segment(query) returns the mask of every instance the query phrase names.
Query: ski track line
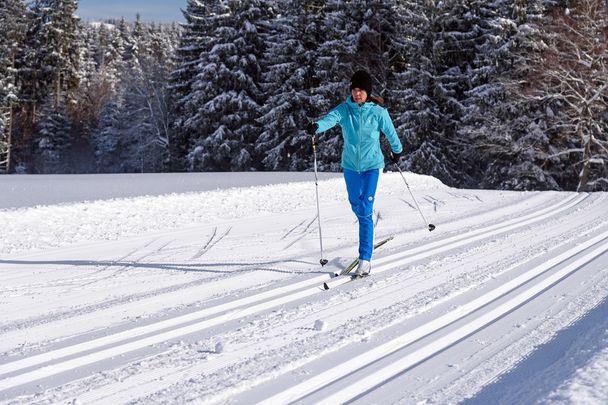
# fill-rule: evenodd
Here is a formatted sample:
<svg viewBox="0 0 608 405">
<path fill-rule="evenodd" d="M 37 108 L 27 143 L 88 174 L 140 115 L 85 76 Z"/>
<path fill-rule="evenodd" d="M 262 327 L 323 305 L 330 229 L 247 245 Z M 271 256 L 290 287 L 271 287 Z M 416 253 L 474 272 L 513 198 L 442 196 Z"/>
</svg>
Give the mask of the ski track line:
<svg viewBox="0 0 608 405">
<path fill-rule="evenodd" d="M 560 205 L 566 202 L 567 201 L 561 200 L 552 207 L 556 208 Z M 318 279 L 317 278 L 313 278 L 315 279 L 312 279 L 311 284 L 316 283 Z M 325 276 L 324 275 L 321 279 L 321 281 L 324 281 L 327 277 Z M 244 305 L 251 302 L 250 301 L 248 301 L 246 302 L 242 304 Z M 313 221 L 317 218 L 315 216 L 311 222 L 315 222 Z M 202 315 L 201 313 L 201 317 L 202 317 L 207 315 L 203 313 Z M 130 255 L 136 251 L 138 250 L 135 250 L 135 251 L 128 254 L 129 255 Z M 413 251 L 411 250 L 407 251 L 410 253 Z M 300 288 L 300 286 L 299 286 L 295 288 Z M 149 242 L 146 246 L 150 244 Z M 262 299 L 266 299 L 264 298 L 259 298 Z M 430 245 L 426 245 L 424 246 L 428 246 Z"/>
<path fill-rule="evenodd" d="M 221 361 L 214 360 L 213 364 L 210 361 L 203 364 L 195 364 L 185 368 L 183 366 L 173 367 L 163 373 L 160 371 L 148 371 L 143 375 L 134 375 L 127 380 L 121 380 L 117 383 L 120 388 L 112 387 L 114 388 L 102 387 L 78 396 L 78 400 L 88 404 L 97 401 L 101 402 L 108 401 L 124 403 L 130 401 L 134 401 L 138 398 L 136 394 L 126 394 L 130 390 L 135 390 L 140 393 L 145 391 L 148 392 L 155 391 L 158 386 L 157 380 L 162 377 L 163 384 L 176 384 L 182 381 L 186 381 L 192 376 L 203 374 L 209 374 L 227 366 L 227 365 L 236 358 L 230 357 Z M 310 323 L 310 319 L 303 321 L 299 319 L 290 321 L 290 322 L 299 323 L 299 327 L 304 327 Z M 399 287 L 391 283 L 388 286 L 394 289 L 390 294 L 399 294 Z M 119 392 L 114 395 L 109 393 L 110 390 Z M 331 311 L 328 307 L 324 311 Z M 374 289 L 375 293 L 379 290 Z M 169 366 L 164 365 L 165 368 Z"/>
<path fill-rule="evenodd" d="M 297 237 L 291 242 L 286 245 L 282 250 L 286 250 L 305 237 L 309 231 L 310 228 L 313 223 L 315 223 L 317 216 L 315 216 L 300 233 L 301 234 Z"/>
<path fill-rule="evenodd" d="M 210 279 L 197 280 L 177 285 L 173 285 L 144 293 L 133 295 L 127 295 L 99 304 L 94 304 L 68 311 L 51 313 L 42 317 L 25 319 L 27 320 L 13 322 L 5 325 L 0 325 L 0 335 L 6 334 L 12 332 L 16 329 L 23 329 L 32 326 L 38 326 L 69 319 L 78 322 L 77 317 L 89 315 L 92 313 L 110 312 L 115 311 L 119 313 L 127 307 L 145 304 L 145 300 L 158 300 L 159 296 L 169 295 L 178 293 L 182 294 L 187 292 L 190 289 L 195 289 L 205 284 L 214 283 L 214 291 L 198 295 L 198 300 L 208 300 L 221 299 L 236 292 L 242 292 L 252 288 L 259 287 L 254 284 L 249 287 L 243 288 L 239 286 L 236 290 L 230 289 L 230 285 L 238 278 L 243 279 L 238 283 L 241 284 L 251 278 L 259 283 L 259 275 L 256 275 L 252 272 L 244 272 L 235 276 L 223 277 L 223 276 Z M 261 284 L 266 285 L 277 280 L 268 280 Z M 170 301 L 171 304 L 178 308 L 182 303 L 174 303 Z M 223 283 L 231 283 L 226 285 Z"/>
<path fill-rule="evenodd" d="M 331 404 L 344 403 L 371 390 L 385 381 L 403 372 L 487 325 L 519 306 L 581 268 L 594 259 L 608 251 L 608 231 L 607 231 L 526 272 L 495 289 L 458 308 L 396 338 L 326 371 L 271 397 L 264 400 L 260 404 L 273 405 L 279 403 L 290 403 L 300 400 L 361 369 L 404 348 L 417 340 L 424 338 L 465 317 L 534 280 L 538 276 L 546 272 L 598 244 L 596 248 L 556 272 L 545 279 L 534 284 L 502 304 L 486 313 L 479 316 L 446 335 L 433 341 L 411 353 L 399 358 L 383 368 L 365 376 L 355 383 L 325 397 L 318 404 Z"/>
<path fill-rule="evenodd" d="M 0 365 L 0 376 L 8 374 L 56 360 L 152 333 L 159 332 L 158 334 L 127 343 L 121 344 L 60 363 L 47 366 L 15 376 L 10 376 L 0 381 L 0 391 L 54 375 L 65 371 L 169 340 L 173 338 L 189 334 L 226 322 L 240 318 L 319 293 L 319 287 L 302 289 L 323 282 L 331 275 L 325 274 L 262 293 L 149 325 L 136 328 L 123 332 L 60 349 L 54 350 Z M 439 245 L 441 252 L 466 244 L 466 234 L 481 235 L 473 238 L 469 242 L 481 239 L 493 233 L 485 229 L 506 228 L 505 224 L 515 222 L 519 226 L 510 225 L 510 230 L 537 220 L 527 221 L 538 215 L 530 215 L 465 234 L 465 241 L 459 241 L 457 246 L 451 246 L 449 240 L 461 240 L 462 235 L 433 243 Z M 552 205 L 538 212 L 551 211 L 557 213 L 569 208 L 587 198 L 587 194 L 575 194 L 557 203 L 557 207 L 568 204 L 557 210 Z M 224 314 L 186 326 L 163 332 L 162 330 L 231 310 Z M 403 259 L 395 261 L 394 256 L 401 258 L 402 254 L 396 254 L 382 259 L 391 259 L 390 268 L 402 264 Z M 424 257 L 437 253 L 438 251 L 423 253 Z M 431 244 L 420 248 L 423 250 L 432 249 Z M 258 304 L 237 310 L 236 308 L 256 303 Z M 551 216 L 545 214 L 536 220 Z M 345 282 L 350 281 L 350 277 L 345 277 Z M 384 271 L 389 269 L 388 263 Z M 413 261 L 410 256 L 408 262 Z"/>
<path fill-rule="evenodd" d="M 126 271 L 131 267 L 136 264 L 140 264 L 144 260 L 151 256 L 159 253 L 167 246 L 173 242 L 171 239 L 155 249 L 136 258 L 130 261 L 126 264 L 120 264 L 119 268 L 115 270 L 112 274 L 99 278 L 90 281 L 80 285 L 77 287 L 83 287 L 89 285 L 94 284 L 100 281 L 110 279 Z M 72 288 L 67 290 L 69 291 L 73 289 L 73 285 Z M 118 262 L 117 265 L 121 262 Z"/>
<path fill-rule="evenodd" d="M 306 219 L 304 219 L 297 225 L 292 228 L 285 234 L 281 237 L 281 240 L 283 240 L 286 238 L 298 228 L 303 225 L 306 221 Z"/>
<path fill-rule="evenodd" d="M 141 336 L 147 334 L 161 331 L 165 329 L 213 315 L 232 310 L 231 312 L 181 328 L 175 329 L 137 341 L 103 350 L 103 356 L 95 353 L 84 357 L 82 364 L 76 364 L 78 359 L 68 362 L 75 367 L 91 363 L 102 359 L 161 342 L 235 319 L 240 318 L 272 307 L 282 303 L 305 297 L 319 292 L 319 288 L 313 288 L 300 292 L 295 299 L 293 294 L 270 301 L 264 301 L 270 298 L 319 283 L 330 275 L 319 276 L 262 293 L 170 319 L 90 341 L 36 355 L 23 359 L 0 365 L 0 376 L 76 354 Z M 39 370 L 28 374 L 42 376 L 33 379 L 38 379 L 58 373 L 59 365 L 46 368 L 46 374 Z M 7 385 L 6 380 L 0 380 L 0 391 L 13 386 Z M 234 309 L 257 302 L 262 303 L 239 310 Z"/>
<path fill-rule="evenodd" d="M 205 248 L 200 255 L 198 253 L 197 255 L 194 259 L 200 258 L 203 254 L 207 252 L 226 237 L 231 231 L 233 226 L 229 226 L 224 233 L 215 240 L 209 244 Z"/>
<path fill-rule="evenodd" d="M 173 241 L 168 241 L 152 251 L 146 253 L 128 262 L 121 262 L 122 259 L 110 261 L 111 264 L 106 265 L 101 269 L 87 275 L 66 279 L 61 279 L 48 283 L 52 285 L 41 284 L 33 286 L 28 285 L 16 288 L 13 291 L 24 290 L 28 290 L 33 288 L 52 287 L 50 288 L 67 287 L 58 294 L 82 289 L 84 287 L 92 285 L 101 281 L 111 279 L 124 272 L 134 265 L 140 264 L 145 259 L 162 251 L 163 248 L 169 245 Z M 111 268 L 112 267 L 119 267 L 112 274 L 99 277 L 93 277 Z M 54 300 L 44 302 L 48 306 L 52 303 L 61 302 L 65 298 L 60 295 Z M 35 303 L 30 306 L 23 306 L 22 309 L 30 310 L 39 307 L 39 303 Z M 91 293 L 83 290 L 78 296 L 86 296 Z M 125 258 L 142 249 L 136 249 L 123 257 Z M 4 329 L 5 325 L 1 325 L 0 331 Z M 145 247 L 150 246 L 153 242 L 149 242 Z M 92 305 L 103 305 L 104 302 Z"/>
<path fill-rule="evenodd" d="M 101 268 L 96 270 L 89 274 L 86 274 L 71 278 L 67 280 L 61 278 L 57 280 L 45 282 L 44 283 L 32 284 L 22 287 L 27 289 L 41 287 L 46 287 L 50 285 L 60 285 L 68 281 L 73 281 L 86 280 L 91 278 L 97 274 L 105 271 L 114 266 L 114 264 L 122 262 L 126 259 L 156 242 L 160 238 L 156 238 L 149 241 L 138 247 L 133 248 L 131 251 L 116 259 L 112 259 L 105 261 L 110 263 Z M 19 273 L 16 277 L 1 278 L 3 282 L 9 281 L 13 282 L 22 279 L 27 279 L 31 278 L 31 274 L 24 275 Z M 49 270 L 54 271 L 64 271 L 65 269 L 60 267 L 44 271 L 47 275 Z M 91 261 L 93 264 L 95 261 Z M 4 292 L 1 289 L 0 292 Z"/>
<path fill-rule="evenodd" d="M 473 231 L 425 244 L 417 248 L 411 249 L 403 252 L 390 255 L 374 260 L 373 274 L 376 274 L 384 271 L 389 270 L 395 266 L 395 262 L 402 265 L 416 261 L 466 245 L 486 238 L 492 235 L 498 235 L 539 221 L 548 218 L 568 209 L 578 204 L 589 196 L 586 194 L 564 200 L 562 204 L 549 207 L 534 213 Z M 340 275 L 322 284 L 324 289 L 329 289 L 352 281 L 352 275 Z"/>
<path fill-rule="evenodd" d="M 67 316 L 73 313 L 78 316 L 94 311 L 107 309 L 113 306 L 118 306 L 124 303 L 129 303 L 133 300 L 145 299 L 162 294 L 169 293 L 173 293 L 179 290 L 183 290 L 193 286 L 199 286 L 207 283 L 229 281 L 245 274 L 249 277 L 253 271 L 260 266 L 260 263 L 249 263 L 245 264 L 229 264 L 236 268 L 224 273 L 220 276 L 207 279 L 192 281 L 175 285 L 171 285 L 163 288 L 134 295 L 125 295 L 113 300 L 71 310 L 53 314 L 52 319 L 47 315 L 40 317 L 29 318 L 22 321 L 14 321 L 9 324 L 0 325 L 0 333 L 3 333 L 11 329 L 23 327 L 33 323 L 48 323 Z M 190 271 L 186 268 L 182 268 L 177 264 L 166 263 L 166 265 L 180 271 Z M 237 291 L 250 291 L 253 286 L 242 288 Z M 226 295 L 221 295 L 216 297 L 211 297 L 210 299 L 222 298 Z M 24 288 L 30 288 L 30 286 L 25 286 Z"/>
<path fill-rule="evenodd" d="M 208 240 L 205 245 L 200 248 L 198 252 L 193 255 L 189 260 L 194 260 L 200 257 L 206 252 L 208 247 L 216 236 L 218 228 L 217 229 L 217 225 L 213 230 L 211 237 Z"/>
</svg>

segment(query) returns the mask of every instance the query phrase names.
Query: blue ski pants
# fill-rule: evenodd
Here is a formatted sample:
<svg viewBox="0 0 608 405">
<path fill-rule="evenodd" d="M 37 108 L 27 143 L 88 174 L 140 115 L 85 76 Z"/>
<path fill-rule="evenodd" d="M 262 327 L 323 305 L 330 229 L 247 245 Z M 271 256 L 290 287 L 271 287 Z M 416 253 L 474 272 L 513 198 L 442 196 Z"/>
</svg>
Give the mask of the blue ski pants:
<svg viewBox="0 0 608 405">
<path fill-rule="evenodd" d="M 374 230 L 373 219 L 373 208 L 380 170 L 375 169 L 359 173 L 359 172 L 344 169 L 344 176 L 348 193 L 348 197 L 352 210 L 358 219 L 359 227 L 359 260 L 371 260 L 373 249 L 373 234 Z"/>
</svg>

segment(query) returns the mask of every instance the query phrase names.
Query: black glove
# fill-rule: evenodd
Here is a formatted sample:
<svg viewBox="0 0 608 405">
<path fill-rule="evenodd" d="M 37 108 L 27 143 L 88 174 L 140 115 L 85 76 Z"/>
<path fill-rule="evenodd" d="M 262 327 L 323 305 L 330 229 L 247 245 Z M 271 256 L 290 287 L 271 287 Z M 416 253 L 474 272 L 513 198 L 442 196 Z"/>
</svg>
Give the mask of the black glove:
<svg viewBox="0 0 608 405">
<path fill-rule="evenodd" d="M 316 122 L 310 122 L 309 124 L 308 122 L 306 129 L 307 133 L 311 135 L 315 135 L 316 134 L 316 130 L 320 127 L 319 126 Z"/>
<path fill-rule="evenodd" d="M 401 156 L 402 156 L 403 151 L 399 153 L 397 153 L 393 151 L 391 151 L 390 158 L 391 162 L 395 164 L 398 164 Z"/>
</svg>

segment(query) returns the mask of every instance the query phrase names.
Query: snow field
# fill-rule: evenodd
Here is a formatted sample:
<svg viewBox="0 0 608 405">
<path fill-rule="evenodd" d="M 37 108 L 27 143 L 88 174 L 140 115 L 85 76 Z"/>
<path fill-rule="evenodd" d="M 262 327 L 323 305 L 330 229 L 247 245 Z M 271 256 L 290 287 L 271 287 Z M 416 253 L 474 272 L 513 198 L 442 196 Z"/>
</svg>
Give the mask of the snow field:
<svg viewBox="0 0 608 405">
<path fill-rule="evenodd" d="M 330 264 L 319 267 L 316 210 L 304 201 L 294 209 L 276 206 L 277 214 L 255 213 L 235 218 L 221 218 L 172 230 L 155 230 L 113 241 L 96 240 L 104 230 L 62 248 L 39 247 L 37 254 L 13 254 L 0 262 L 0 306 L 25 309 L 12 312 L 0 325 L 3 355 L 0 359 L 0 399 L 16 403 L 83 402 L 181 403 L 193 400 L 206 403 L 271 401 L 317 403 L 321 400 L 400 403 L 431 401 L 450 403 L 471 397 L 525 361 L 525 357 L 606 298 L 608 220 L 598 213 L 607 209 L 606 194 L 524 193 L 454 190 L 426 178 L 407 174 L 428 219 L 438 226 L 431 234 L 425 229 L 394 174 L 382 176 L 376 213 L 377 237 L 395 233 L 395 239 L 377 251 L 371 277 L 338 285 L 348 279 L 331 276 L 356 256 L 356 227 L 337 179 L 319 183 L 334 190 L 322 205 L 324 244 Z M 290 199 L 293 185 L 276 185 L 272 191 Z M 122 201 L 122 210 L 136 209 L 131 199 Z M 227 203 L 241 193 L 228 189 Z M 157 213 L 169 212 L 158 202 Z M 48 299 L 49 306 L 30 304 Z M 64 226 L 79 226 L 65 218 Z M 326 292 L 323 283 L 333 283 Z M 57 215 L 65 215 L 59 205 Z"/>
</svg>

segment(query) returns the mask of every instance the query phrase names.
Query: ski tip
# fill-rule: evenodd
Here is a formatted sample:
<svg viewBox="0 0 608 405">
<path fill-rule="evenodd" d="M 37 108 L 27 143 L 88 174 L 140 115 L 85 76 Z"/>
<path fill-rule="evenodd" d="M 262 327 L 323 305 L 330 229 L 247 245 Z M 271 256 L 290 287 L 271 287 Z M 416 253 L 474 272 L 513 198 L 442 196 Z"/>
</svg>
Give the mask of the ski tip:
<svg viewBox="0 0 608 405">
<path fill-rule="evenodd" d="M 324 290 L 328 290 L 329 288 L 330 287 L 326 284 L 328 283 L 323 283 L 323 286 Z"/>
<path fill-rule="evenodd" d="M 429 224 L 428 227 L 430 232 L 431 232 L 436 228 L 434 224 Z"/>
<path fill-rule="evenodd" d="M 323 266 L 327 264 L 328 262 L 328 260 L 326 259 L 321 259 L 320 262 L 321 266 Z"/>
</svg>

